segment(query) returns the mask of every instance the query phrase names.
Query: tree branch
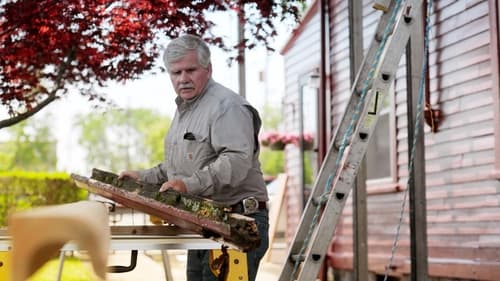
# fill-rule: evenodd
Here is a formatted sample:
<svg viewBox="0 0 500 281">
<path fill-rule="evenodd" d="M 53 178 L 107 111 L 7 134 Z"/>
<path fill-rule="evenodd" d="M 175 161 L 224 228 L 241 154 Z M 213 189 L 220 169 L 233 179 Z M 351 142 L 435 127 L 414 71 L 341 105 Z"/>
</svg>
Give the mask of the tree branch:
<svg viewBox="0 0 500 281">
<path fill-rule="evenodd" d="M 39 103 L 32 109 L 20 114 L 18 114 L 13 117 L 6 119 L 0 121 L 0 129 L 14 125 L 32 116 L 38 112 L 58 98 L 56 94 L 59 89 L 61 89 L 62 79 L 65 72 L 68 66 L 74 58 L 75 50 L 74 45 L 69 51 L 65 61 L 63 61 L 60 67 L 56 78 L 55 85 L 56 85 L 53 90 L 49 92 L 47 98 L 43 100 L 43 101 Z"/>
</svg>

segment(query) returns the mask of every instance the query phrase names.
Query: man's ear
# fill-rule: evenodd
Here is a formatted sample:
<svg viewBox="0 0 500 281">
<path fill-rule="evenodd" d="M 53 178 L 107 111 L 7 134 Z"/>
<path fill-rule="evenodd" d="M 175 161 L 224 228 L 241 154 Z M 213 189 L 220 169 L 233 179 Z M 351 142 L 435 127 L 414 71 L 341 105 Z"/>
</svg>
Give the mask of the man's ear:
<svg viewBox="0 0 500 281">
<path fill-rule="evenodd" d="M 207 68 L 207 69 L 209 73 L 209 77 L 213 76 L 212 75 L 212 65 L 210 62 Z"/>
</svg>

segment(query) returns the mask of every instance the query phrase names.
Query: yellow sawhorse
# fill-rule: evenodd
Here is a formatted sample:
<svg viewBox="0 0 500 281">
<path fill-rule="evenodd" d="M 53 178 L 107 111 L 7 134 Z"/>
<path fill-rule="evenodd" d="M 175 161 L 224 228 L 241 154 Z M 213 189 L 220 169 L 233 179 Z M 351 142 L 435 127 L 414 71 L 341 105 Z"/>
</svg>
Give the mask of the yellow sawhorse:
<svg viewBox="0 0 500 281">
<path fill-rule="evenodd" d="M 210 254 L 209 259 L 210 267 L 215 276 L 219 276 L 221 275 L 226 277 L 222 279 L 219 277 L 219 280 L 223 280 L 227 281 L 231 280 L 244 281 L 248 281 L 248 276 L 247 257 L 246 253 L 236 250 L 228 249 L 223 246 L 221 250 L 210 250 Z"/>
<path fill-rule="evenodd" d="M 10 273 L 10 251 L 3 251 L 1 252 L 0 253 L 0 280 L 10 280 L 9 271 Z"/>
</svg>

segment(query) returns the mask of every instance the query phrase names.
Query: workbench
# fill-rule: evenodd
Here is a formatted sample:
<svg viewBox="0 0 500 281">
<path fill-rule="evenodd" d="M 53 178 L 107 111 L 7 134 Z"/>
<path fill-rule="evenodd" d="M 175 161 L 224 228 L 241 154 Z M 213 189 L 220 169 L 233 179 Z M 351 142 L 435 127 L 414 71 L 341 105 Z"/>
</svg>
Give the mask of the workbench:
<svg viewBox="0 0 500 281">
<path fill-rule="evenodd" d="M 179 249 L 221 249 L 221 244 L 211 239 L 205 238 L 199 235 L 172 225 L 145 225 L 143 226 L 111 226 L 111 230 L 110 251 L 131 251 L 131 257 L 130 265 L 114 265 L 109 267 L 109 272 L 115 272 L 115 273 L 132 271 L 135 268 L 137 260 L 137 251 L 158 250 L 162 252 L 162 260 L 166 278 L 167 281 L 172 281 L 171 271 L 167 253 L 168 250 Z M 69 251 L 79 251 L 77 245 L 70 242 L 65 245 L 61 250 L 59 258 L 59 265 L 57 281 L 61 280 L 61 275 L 65 257 L 65 253 Z M 0 228 L 0 252 L 7 252 L 11 250 L 11 238 L 6 228 Z"/>
</svg>

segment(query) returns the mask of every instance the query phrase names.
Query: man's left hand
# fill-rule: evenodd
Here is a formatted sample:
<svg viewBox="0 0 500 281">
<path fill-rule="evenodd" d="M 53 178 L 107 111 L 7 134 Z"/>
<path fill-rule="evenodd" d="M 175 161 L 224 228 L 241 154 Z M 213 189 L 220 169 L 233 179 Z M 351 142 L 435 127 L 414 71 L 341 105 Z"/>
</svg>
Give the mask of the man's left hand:
<svg viewBox="0 0 500 281">
<path fill-rule="evenodd" d="M 168 181 L 163 183 L 159 191 L 162 192 L 166 191 L 168 189 L 172 189 L 182 193 L 186 193 L 187 191 L 186 187 L 183 181 L 179 180 L 171 180 L 173 181 Z"/>
</svg>

